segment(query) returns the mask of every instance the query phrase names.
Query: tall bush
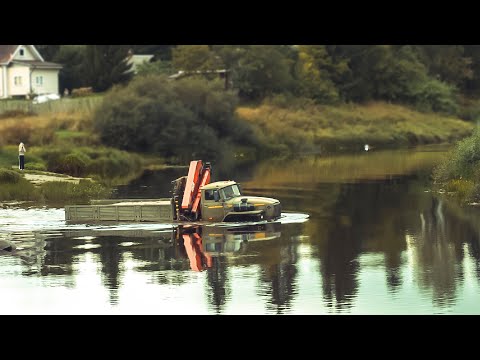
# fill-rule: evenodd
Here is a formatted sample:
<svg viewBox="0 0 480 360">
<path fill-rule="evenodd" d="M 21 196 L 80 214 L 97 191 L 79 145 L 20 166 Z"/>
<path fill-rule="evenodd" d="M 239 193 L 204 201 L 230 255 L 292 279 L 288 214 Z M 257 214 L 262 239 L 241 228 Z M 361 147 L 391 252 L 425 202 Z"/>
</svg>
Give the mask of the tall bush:
<svg viewBox="0 0 480 360">
<path fill-rule="evenodd" d="M 217 158 L 231 144 L 254 144 L 255 140 L 251 129 L 236 118 L 234 112 L 238 99 L 234 92 L 225 90 L 222 82 L 188 78 L 173 82 L 162 76 L 138 77 L 125 88 L 116 88 L 108 94 L 94 116 L 94 125 L 104 144 L 128 151 L 153 152 L 165 157 L 175 158 L 182 161 L 196 157 Z"/>
</svg>

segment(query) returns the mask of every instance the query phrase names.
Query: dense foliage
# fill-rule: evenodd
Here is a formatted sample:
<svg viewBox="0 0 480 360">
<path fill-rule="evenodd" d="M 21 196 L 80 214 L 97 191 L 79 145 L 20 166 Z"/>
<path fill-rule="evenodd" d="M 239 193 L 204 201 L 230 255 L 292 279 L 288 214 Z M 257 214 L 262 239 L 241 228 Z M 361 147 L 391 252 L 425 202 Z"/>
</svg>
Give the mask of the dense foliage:
<svg viewBox="0 0 480 360">
<path fill-rule="evenodd" d="M 291 94 L 295 96 L 307 97 L 320 104 L 333 104 L 341 102 L 361 102 L 376 100 L 412 105 L 423 111 L 436 111 L 448 113 L 458 113 L 460 96 L 480 96 L 480 45 L 176 45 L 36 45 L 46 60 L 61 62 L 64 66 L 61 72 L 61 88 L 92 87 L 97 91 L 103 91 L 118 83 L 129 80 L 128 66 L 125 60 L 129 50 L 136 54 L 154 54 L 154 62 L 142 68 L 139 75 L 165 74 L 169 75 L 179 71 L 204 73 L 222 69 L 228 70 L 230 82 L 242 100 L 256 101 L 275 94 Z"/>
<path fill-rule="evenodd" d="M 234 114 L 238 99 L 233 91 L 225 91 L 222 82 L 199 79 L 190 79 L 170 81 L 160 76 L 138 77 L 126 87 L 119 87 L 107 94 L 103 102 L 94 115 L 94 124 L 104 144 L 129 151 L 155 153 L 165 157 L 186 160 L 203 156 L 211 159 L 218 158 L 231 151 L 234 144 L 254 144 L 254 139 L 247 125 L 237 120 Z"/>
<path fill-rule="evenodd" d="M 447 192 L 452 192 L 458 195 L 462 200 L 469 201 L 480 201 L 480 129 L 477 128 L 472 136 L 466 138 L 458 143 L 455 148 L 442 163 L 435 168 L 434 173 L 434 179 L 437 184 L 444 187 Z"/>
</svg>

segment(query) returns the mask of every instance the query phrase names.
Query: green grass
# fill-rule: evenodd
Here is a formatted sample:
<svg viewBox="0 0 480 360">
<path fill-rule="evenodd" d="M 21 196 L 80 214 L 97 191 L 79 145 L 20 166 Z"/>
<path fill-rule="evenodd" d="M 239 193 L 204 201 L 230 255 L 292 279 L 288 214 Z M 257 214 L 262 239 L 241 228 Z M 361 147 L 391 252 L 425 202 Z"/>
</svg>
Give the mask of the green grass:
<svg viewBox="0 0 480 360">
<path fill-rule="evenodd" d="M 367 105 L 347 104 L 336 106 L 326 106 L 316 105 L 308 102 L 302 103 L 300 101 L 287 107 L 279 106 L 266 102 L 257 107 L 240 107 L 236 110 L 238 116 L 251 124 L 262 143 L 271 145 L 276 151 L 312 151 L 328 148 L 357 148 L 366 143 L 379 147 L 394 147 L 447 142 L 451 142 L 470 135 L 473 131 L 474 125 L 456 118 L 434 113 L 427 113 L 419 112 L 404 106 L 381 103 L 372 103 Z"/>
<path fill-rule="evenodd" d="M 16 166 L 18 166 L 18 148 L 16 152 L 9 149 L 0 147 L 0 167 L 5 168 L 10 168 L 15 165 Z"/>
<path fill-rule="evenodd" d="M 456 179 L 448 181 L 445 185 L 445 191 L 454 195 L 459 201 L 463 202 L 467 202 L 475 200 L 475 188 L 476 186 L 474 182 L 470 180 Z"/>
<path fill-rule="evenodd" d="M 87 180 L 82 180 L 77 184 L 66 182 L 47 182 L 40 185 L 40 191 L 46 201 L 50 203 L 88 203 L 89 200 L 94 199 L 99 199 L 108 197 L 111 191 L 106 187 L 98 183 Z"/>
<path fill-rule="evenodd" d="M 86 97 L 74 98 L 63 98 L 59 100 L 51 101 L 41 104 L 32 104 L 32 102 L 27 100 L 12 100 L 8 99 L 4 100 L 0 100 L 0 115 L 6 112 L 13 111 L 22 111 L 28 113 L 43 114 L 66 113 L 92 113 L 103 100 L 103 94 L 97 94 Z"/>
<path fill-rule="evenodd" d="M 84 131 L 61 130 L 57 131 L 56 132 L 57 139 L 62 140 L 69 140 L 76 139 L 92 135 L 88 132 Z"/>
<path fill-rule="evenodd" d="M 41 195 L 39 191 L 28 181 L 22 177 L 19 173 L 12 170 L 4 169 L 0 169 L 0 201 L 8 201 L 12 200 L 23 201 L 35 201 L 41 199 Z"/>
<path fill-rule="evenodd" d="M 476 128 L 475 132 L 469 137 L 464 139 L 456 144 L 455 148 L 451 151 L 443 162 L 436 166 L 433 172 L 433 177 L 437 188 L 443 189 L 448 193 L 452 194 L 462 202 L 476 202 L 480 201 L 480 128 Z"/>
<path fill-rule="evenodd" d="M 5 146 L 0 148 L 0 167 L 10 169 L 17 169 L 19 164 L 18 153 L 18 146 Z M 26 170 L 41 170 L 45 168 L 45 164 L 43 160 L 38 156 L 29 152 L 32 149 L 28 149 L 25 155 L 25 166 Z"/>
<path fill-rule="evenodd" d="M 61 181 L 54 181 L 44 183 L 37 187 L 25 179 L 19 171 L 4 169 L 0 169 L 0 201 L 8 201 L 12 200 L 21 201 L 38 201 L 50 203 L 87 203 L 91 199 L 97 199 L 109 197 L 110 192 L 110 188 L 94 181 L 83 179 L 78 184 Z"/>
</svg>

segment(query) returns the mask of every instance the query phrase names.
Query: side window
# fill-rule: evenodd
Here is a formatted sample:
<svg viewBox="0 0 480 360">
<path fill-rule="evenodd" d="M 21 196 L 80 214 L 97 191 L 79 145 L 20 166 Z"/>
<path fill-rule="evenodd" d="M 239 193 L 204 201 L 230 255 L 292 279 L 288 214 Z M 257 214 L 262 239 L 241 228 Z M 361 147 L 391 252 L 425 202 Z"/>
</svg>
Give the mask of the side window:
<svg viewBox="0 0 480 360">
<path fill-rule="evenodd" d="M 205 193 L 205 200 L 214 200 L 214 190 L 206 190 Z"/>
</svg>

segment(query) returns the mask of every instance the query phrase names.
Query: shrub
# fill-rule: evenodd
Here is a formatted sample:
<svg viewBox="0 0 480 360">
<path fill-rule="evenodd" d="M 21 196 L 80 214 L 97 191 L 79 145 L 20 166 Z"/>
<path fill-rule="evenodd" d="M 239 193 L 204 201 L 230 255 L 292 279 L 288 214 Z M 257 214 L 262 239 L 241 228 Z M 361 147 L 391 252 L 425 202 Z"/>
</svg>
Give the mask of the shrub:
<svg viewBox="0 0 480 360">
<path fill-rule="evenodd" d="M 26 166 L 28 170 L 45 171 L 47 170 L 47 168 L 45 164 L 41 162 L 28 162 L 28 164 Z"/>
<path fill-rule="evenodd" d="M 19 201 L 31 201 L 40 199 L 40 195 L 34 185 L 22 177 L 21 175 L 14 171 L 4 169 L 0 169 L 0 201 L 16 200 Z"/>
<path fill-rule="evenodd" d="M 81 88 L 77 88 L 72 90 L 71 95 L 74 98 L 83 97 L 88 96 L 93 94 L 93 90 L 92 87 L 85 87 Z"/>
<path fill-rule="evenodd" d="M 415 84 L 412 91 L 412 95 L 417 108 L 422 111 L 429 111 L 442 112 L 450 114 L 456 114 L 458 111 L 458 106 L 455 92 L 456 90 L 453 86 L 435 79 L 429 79 L 427 81 Z"/>
<path fill-rule="evenodd" d="M 15 184 L 19 182 L 21 178 L 22 178 L 20 174 L 14 171 L 5 169 L 0 169 L 0 183 L 3 184 Z"/>
<path fill-rule="evenodd" d="M 94 115 L 94 124 L 104 144 L 124 150 L 142 152 L 156 152 L 167 158 L 177 157 L 181 160 L 189 159 L 193 156 L 215 158 L 223 151 L 223 145 L 234 144 L 248 145 L 254 143 L 254 136 L 248 125 L 239 121 L 234 114 L 237 98 L 233 92 L 225 90 L 222 82 L 188 78 L 172 82 L 161 76 L 138 77 L 125 88 L 117 87 L 106 96 L 103 102 Z"/>
<path fill-rule="evenodd" d="M 462 201 L 466 201 L 471 200 L 473 195 L 475 191 L 475 185 L 472 181 L 468 180 L 454 179 L 446 183 L 445 190 L 448 192 L 453 192 L 458 199 Z"/>
<path fill-rule="evenodd" d="M 141 162 L 136 161 L 134 157 L 122 155 L 117 153 L 107 155 L 103 155 L 91 161 L 89 165 L 87 170 L 88 174 L 95 174 L 99 175 L 104 178 L 113 177 L 123 176 L 129 174 L 130 172 L 138 170 L 141 166 Z"/>
<path fill-rule="evenodd" d="M 98 175 L 102 178 L 109 178 L 125 176 L 138 171 L 142 168 L 143 164 L 142 158 L 138 155 L 110 148 L 101 148 L 81 147 L 71 151 L 64 147 L 58 147 L 41 151 L 39 154 L 43 160 L 47 163 L 47 170 L 49 171 L 77 176 Z"/>
<path fill-rule="evenodd" d="M 83 176 L 86 174 L 86 170 L 90 160 L 87 156 L 81 153 L 77 152 L 78 153 L 70 153 L 66 155 L 56 158 L 54 162 L 49 161 L 48 166 L 49 171 L 61 173 L 66 174 L 73 176 Z"/>
<path fill-rule="evenodd" d="M 40 185 L 41 192 L 46 201 L 53 202 L 76 202 L 87 201 L 90 199 L 98 199 L 107 197 L 110 193 L 110 190 L 98 183 L 87 180 L 82 180 L 77 184 L 66 182 L 48 182 Z"/>
<path fill-rule="evenodd" d="M 475 174 L 480 173 L 480 129 L 477 128 L 473 135 L 459 142 L 446 160 L 435 168 L 433 174 L 436 181 L 443 182 L 454 179 L 473 179 Z"/>
</svg>

